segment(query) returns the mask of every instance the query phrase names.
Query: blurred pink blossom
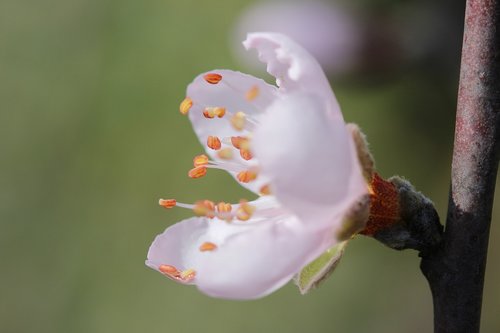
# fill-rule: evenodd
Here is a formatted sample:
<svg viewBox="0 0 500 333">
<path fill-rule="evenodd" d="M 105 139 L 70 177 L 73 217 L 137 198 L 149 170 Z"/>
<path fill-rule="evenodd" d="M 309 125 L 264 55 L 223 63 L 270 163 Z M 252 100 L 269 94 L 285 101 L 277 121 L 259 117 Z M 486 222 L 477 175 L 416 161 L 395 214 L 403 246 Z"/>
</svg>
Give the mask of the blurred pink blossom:
<svg viewBox="0 0 500 333">
<path fill-rule="evenodd" d="M 238 58 L 253 67 L 257 66 L 255 60 L 244 53 L 238 45 L 240 40 L 245 36 L 248 31 L 274 31 L 288 35 L 312 54 L 328 74 L 346 73 L 358 64 L 361 48 L 363 30 L 357 18 L 347 10 L 338 5 L 317 0 L 297 0 L 285 1 L 269 0 L 267 1 L 258 1 L 246 9 L 237 20 L 232 41 L 233 47 Z"/>
</svg>

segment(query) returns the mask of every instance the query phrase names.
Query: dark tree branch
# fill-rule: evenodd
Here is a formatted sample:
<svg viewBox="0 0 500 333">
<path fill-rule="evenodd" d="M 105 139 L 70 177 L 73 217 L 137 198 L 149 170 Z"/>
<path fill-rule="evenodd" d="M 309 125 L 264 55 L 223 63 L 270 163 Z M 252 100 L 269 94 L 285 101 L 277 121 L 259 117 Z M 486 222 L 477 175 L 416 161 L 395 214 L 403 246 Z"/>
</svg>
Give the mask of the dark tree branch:
<svg viewBox="0 0 500 333">
<path fill-rule="evenodd" d="M 500 0 L 467 0 L 460 80 L 457 111 L 450 197 L 446 227 L 441 247 L 436 251 L 423 257 L 421 268 L 429 283 L 433 295 L 435 332 L 479 332 L 482 297 L 491 215 L 499 156 L 500 114 Z"/>
</svg>

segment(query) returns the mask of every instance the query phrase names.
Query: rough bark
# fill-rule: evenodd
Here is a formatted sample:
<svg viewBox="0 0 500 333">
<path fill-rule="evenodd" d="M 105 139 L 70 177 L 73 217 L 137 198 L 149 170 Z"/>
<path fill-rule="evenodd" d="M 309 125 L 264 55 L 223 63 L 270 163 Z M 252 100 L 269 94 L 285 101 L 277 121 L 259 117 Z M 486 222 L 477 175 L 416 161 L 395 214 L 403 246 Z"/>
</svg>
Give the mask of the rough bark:
<svg viewBox="0 0 500 333">
<path fill-rule="evenodd" d="M 457 110 L 450 196 L 446 226 L 442 243 L 438 250 L 423 257 L 421 268 L 429 283 L 433 295 L 435 332 L 465 332 L 470 333 L 479 332 L 483 288 L 491 215 L 499 156 L 500 112 L 500 0 L 468 0 L 466 6 L 465 25 Z"/>
</svg>

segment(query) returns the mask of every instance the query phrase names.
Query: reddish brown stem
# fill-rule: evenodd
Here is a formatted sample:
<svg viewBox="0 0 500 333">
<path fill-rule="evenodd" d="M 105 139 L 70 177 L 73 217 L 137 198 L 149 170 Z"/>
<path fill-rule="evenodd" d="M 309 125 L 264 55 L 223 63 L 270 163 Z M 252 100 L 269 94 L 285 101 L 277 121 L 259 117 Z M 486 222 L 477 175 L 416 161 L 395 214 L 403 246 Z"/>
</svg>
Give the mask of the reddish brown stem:
<svg viewBox="0 0 500 333">
<path fill-rule="evenodd" d="M 468 0 L 466 6 L 465 25 L 457 111 L 450 197 L 446 227 L 441 247 L 437 251 L 427 255 L 422 260 L 421 268 L 429 283 L 433 295 L 435 332 L 479 332 L 482 297 L 491 215 L 499 156 L 500 112 L 500 0 Z"/>
</svg>

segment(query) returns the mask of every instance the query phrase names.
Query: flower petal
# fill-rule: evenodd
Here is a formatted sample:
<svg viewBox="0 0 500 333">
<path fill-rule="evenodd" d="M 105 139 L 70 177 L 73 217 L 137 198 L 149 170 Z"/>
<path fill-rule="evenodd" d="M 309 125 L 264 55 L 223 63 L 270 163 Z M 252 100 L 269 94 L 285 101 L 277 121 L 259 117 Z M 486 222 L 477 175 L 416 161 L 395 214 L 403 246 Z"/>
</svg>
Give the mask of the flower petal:
<svg viewBox="0 0 500 333">
<path fill-rule="evenodd" d="M 316 226 L 320 228 L 333 224 L 340 227 L 343 216 L 349 208 L 367 193 L 367 186 L 362 175 L 353 141 L 343 121 L 327 112 L 319 96 L 301 93 L 287 95 L 270 106 L 268 112 L 262 120 L 262 124 L 254 134 L 254 150 L 260 164 L 262 174 L 270 179 L 274 194 L 279 202 L 312 227 Z"/>
<path fill-rule="evenodd" d="M 260 61 L 267 63 L 267 71 L 276 78 L 277 84 L 283 92 L 289 93 L 295 91 L 307 92 L 317 94 L 327 105 L 326 109 L 337 117 L 342 118 L 339 105 L 333 93 L 329 83 L 321 67 L 314 57 L 303 48 L 288 37 L 282 34 L 276 33 L 249 33 L 247 38 L 243 43 L 246 49 L 257 49 Z"/>
<path fill-rule="evenodd" d="M 155 239 L 149 251 L 146 264 L 157 271 L 160 264 L 172 265 L 180 270 L 193 269 L 197 272 L 193 281 L 201 291 L 211 296 L 229 299 L 252 299 L 262 297 L 276 290 L 291 280 L 299 270 L 335 243 L 330 233 L 321 232 L 308 232 L 293 216 L 282 215 L 255 223 L 243 224 L 229 224 L 216 218 L 210 221 L 205 218 L 193 218 L 182 221 L 169 228 Z M 212 251 L 200 251 L 199 246 L 205 242 L 210 242 L 218 246 Z"/>
<path fill-rule="evenodd" d="M 205 73 L 200 75 L 188 86 L 187 94 L 193 101 L 193 105 L 189 113 L 189 117 L 192 123 L 194 130 L 207 153 L 214 161 L 227 162 L 219 157 L 217 151 L 207 147 L 207 137 L 216 136 L 223 141 L 222 148 L 232 148 L 234 158 L 229 162 L 236 165 L 231 173 L 235 178 L 238 168 L 245 170 L 257 164 L 255 160 L 246 160 L 241 157 L 239 151 L 228 142 L 229 138 L 235 136 L 248 136 L 250 132 L 246 129 L 239 131 L 233 128 L 230 121 L 231 117 L 239 111 L 243 111 L 247 116 L 255 121 L 259 122 L 266 109 L 276 99 L 277 88 L 258 78 L 238 72 L 227 70 L 214 70 L 207 73 L 216 73 L 222 76 L 222 80 L 216 84 L 207 83 L 204 77 Z M 225 116 L 221 118 L 206 119 L 202 111 L 207 107 L 223 107 L 227 110 Z M 259 176 L 255 181 L 241 184 L 257 194 L 258 189 L 267 182 Z M 246 94 L 250 92 L 253 88 L 256 94 L 253 98 L 247 98 Z"/>
</svg>

